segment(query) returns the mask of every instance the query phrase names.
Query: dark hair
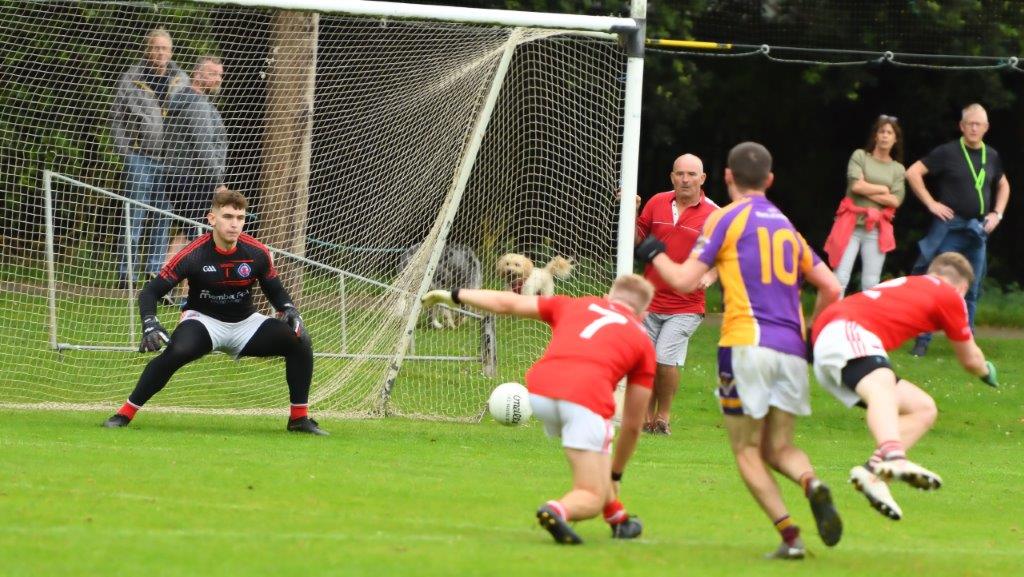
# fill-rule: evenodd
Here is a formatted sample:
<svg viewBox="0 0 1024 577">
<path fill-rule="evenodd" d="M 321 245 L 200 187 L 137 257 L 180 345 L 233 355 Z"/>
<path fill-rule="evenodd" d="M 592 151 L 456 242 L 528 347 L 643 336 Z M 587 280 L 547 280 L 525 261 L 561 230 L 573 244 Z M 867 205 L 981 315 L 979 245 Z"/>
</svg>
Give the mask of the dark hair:
<svg viewBox="0 0 1024 577">
<path fill-rule="evenodd" d="M 215 210 L 222 207 L 229 205 L 238 210 L 246 210 L 248 205 L 246 198 L 241 193 L 229 189 L 225 189 L 214 193 L 212 201 L 211 210 Z"/>
<path fill-rule="evenodd" d="M 893 159 L 901 163 L 903 162 L 903 144 L 902 131 L 899 125 L 897 117 L 884 115 L 879 116 L 872 125 L 864 150 L 869 154 L 873 152 L 877 143 L 877 133 L 884 125 L 890 125 L 895 133 L 896 139 L 890 154 Z"/>
<path fill-rule="evenodd" d="M 762 145 L 755 142 L 747 141 L 734 146 L 729 152 L 727 164 L 732 173 L 733 179 L 736 185 L 745 189 L 761 189 L 765 186 L 772 167 L 772 158 L 770 152 Z"/>
<path fill-rule="evenodd" d="M 195 65 L 193 69 L 193 74 L 205 63 L 209 62 L 215 65 L 223 65 L 221 58 L 215 55 L 209 54 L 204 54 L 197 58 Z"/>
</svg>

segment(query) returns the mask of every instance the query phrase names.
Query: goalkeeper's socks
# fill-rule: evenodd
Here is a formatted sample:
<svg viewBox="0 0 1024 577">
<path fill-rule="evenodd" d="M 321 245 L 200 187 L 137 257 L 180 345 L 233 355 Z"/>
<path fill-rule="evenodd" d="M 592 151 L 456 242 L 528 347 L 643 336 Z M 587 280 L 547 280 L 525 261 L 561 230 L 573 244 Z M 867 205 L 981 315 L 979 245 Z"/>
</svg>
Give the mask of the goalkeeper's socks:
<svg viewBox="0 0 1024 577">
<path fill-rule="evenodd" d="M 898 440 L 890 440 L 880 444 L 868 461 L 868 469 L 874 472 L 874 467 L 883 461 L 891 460 L 906 459 L 906 454 L 902 442 Z"/>
<path fill-rule="evenodd" d="M 554 500 L 550 500 L 544 504 L 549 507 L 558 515 L 565 521 L 569 521 L 568 512 L 564 505 L 558 501 Z"/>
<path fill-rule="evenodd" d="M 603 510 L 603 517 L 606 522 L 611 525 L 616 525 L 626 521 L 629 517 L 622 503 L 617 499 L 607 504 L 606 504 Z"/>
<path fill-rule="evenodd" d="M 123 405 L 116 413 L 124 416 L 130 420 L 133 419 L 139 409 L 141 409 L 141 406 L 137 406 L 133 404 L 129 401 L 126 401 Z"/>
<path fill-rule="evenodd" d="M 794 544 L 799 538 L 800 532 L 799 528 L 792 520 L 788 514 L 781 517 L 774 522 L 776 528 L 784 542 L 790 546 L 794 546 Z"/>
<path fill-rule="evenodd" d="M 308 404 L 290 404 L 290 420 L 293 420 L 308 416 Z"/>
</svg>

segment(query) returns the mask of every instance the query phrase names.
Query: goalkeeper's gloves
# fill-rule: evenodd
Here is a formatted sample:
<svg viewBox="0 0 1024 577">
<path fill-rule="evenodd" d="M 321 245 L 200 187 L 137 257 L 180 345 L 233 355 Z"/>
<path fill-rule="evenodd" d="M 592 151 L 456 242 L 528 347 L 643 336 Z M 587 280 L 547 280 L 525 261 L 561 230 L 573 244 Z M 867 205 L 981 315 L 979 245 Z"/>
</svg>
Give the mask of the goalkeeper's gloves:
<svg viewBox="0 0 1024 577">
<path fill-rule="evenodd" d="M 297 308 L 290 303 L 286 303 L 281 311 L 279 311 L 279 319 L 288 324 L 298 339 L 302 339 L 306 332 L 303 321 Z"/>
<path fill-rule="evenodd" d="M 455 309 L 461 302 L 459 298 L 459 293 L 460 289 L 456 288 L 451 290 L 433 290 L 425 293 L 421 299 L 423 306 L 430 307 L 437 305 L 444 305 Z"/>
<path fill-rule="evenodd" d="M 990 361 L 986 361 L 986 366 L 988 370 L 988 373 L 980 378 L 982 382 L 994 388 L 999 386 L 997 375 L 997 371 L 995 365 Z"/>
<path fill-rule="evenodd" d="M 156 316 L 148 316 L 143 319 L 143 333 L 142 340 L 139 347 L 139 352 L 154 352 L 159 351 L 163 344 L 169 342 L 169 337 L 167 332 L 158 320 Z"/>
<path fill-rule="evenodd" d="M 635 258 L 639 261 L 645 264 L 653 260 L 656 256 L 665 252 L 666 248 L 665 244 L 654 235 L 650 234 L 635 248 Z"/>
</svg>

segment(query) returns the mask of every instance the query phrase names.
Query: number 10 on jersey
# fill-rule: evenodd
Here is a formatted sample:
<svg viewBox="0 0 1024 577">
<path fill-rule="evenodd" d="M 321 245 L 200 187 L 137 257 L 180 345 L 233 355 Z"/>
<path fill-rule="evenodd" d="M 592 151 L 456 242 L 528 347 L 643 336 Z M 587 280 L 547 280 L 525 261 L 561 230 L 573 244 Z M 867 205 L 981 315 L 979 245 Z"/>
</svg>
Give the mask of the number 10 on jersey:
<svg viewBox="0 0 1024 577">
<path fill-rule="evenodd" d="M 788 228 L 781 228 L 771 232 L 765 227 L 758 227 L 757 232 L 761 269 L 761 283 L 767 285 L 776 280 L 784 285 L 791 286 L 795 285 L 797 281 L 799 250 L 799 242 L 793 230 Z M 789 249 L 788 259 L 786 249 L 787 245 Z"/>
</svg>

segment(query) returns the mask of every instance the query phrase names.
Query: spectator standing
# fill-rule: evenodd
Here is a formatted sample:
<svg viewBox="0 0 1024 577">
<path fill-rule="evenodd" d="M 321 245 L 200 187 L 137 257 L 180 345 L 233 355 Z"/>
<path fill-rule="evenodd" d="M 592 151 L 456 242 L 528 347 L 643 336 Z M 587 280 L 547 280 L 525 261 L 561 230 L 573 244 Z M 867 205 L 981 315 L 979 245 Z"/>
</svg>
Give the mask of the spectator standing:
<svg viewBox="0 0 1024 577">
<path fill-rule="evenodd" d="M 959 126 L 962 137 L 934 148 L 925 158 L 916 162 L 907 170 L 906 177 L 911 189 L 934 217 L 928 233 L 919 243 L 921 253 L 911 274 L 924 274 L 935 255 L 947 252 L 961 253 L 968 261 L 975 276 L 964 297 L 972 330 L 981 286 L 987 270 L 987 239 L 1000 224 L 1010 196 L 1010 187 L 998 152 L 984 143 L 983 139 L 989 128 L 987 112 L 980 104 L 974 103 L 964 108 Z M 915 356 L 925 356 L 931 337 L 929 333 L 919 335 L 911 353 Z M 931 177 L 926 187 L 924 176 Z"/>
<path fill-rule="evenodd" d="M 169 95 L 188 83 L 188 77 L 172 59 L 173 45 L 170 35 L 164 28 L 154 28 L 146 37 L 144 57 L 132 66 L 120 77 L 112 110 L 112 131 L 116 150 L 123 160 L 126 172 L 124 194 L 133 200 L 164 210 L 171 208 L 164 190 L 164 121 Z M 169 219 L 161 214 L 152 213 L 141 207 L 133 206 L 130 211 L 131 253 L 138 258 L 141 239 L 146 221 L 151 220 L 146 248 L 146 263 L 143 270 L 150 277 L 155 277 L 163 264 L 168 235 Z M 134 279 L 134 271 L 129 271 L 127 253 L 129 242 L 127 238 L 122 246 L 119 270 L 120 285 L 127 288 L 129 279 Z"/>
<path fill-rule="evenodd" d="M 685 364 L 689 340 L 701 324 L 705 314 L 705 291 L 717 278 L 715 270 L 710 270 L 702 279 L 696 290 L 688 294 L 679 293 L 668 284 L 651 264 L 646 264 L 643 275 L 655 286 L 655 294 L 644 324 L 658 354 L 654 390 L 644 427 L 645 432 L 666 435 L 671 434 L 670 421 L 671 406 L 680 383 L 680 370 Z M 679 263 L 688 257 L 700 234 L 708 217 L 718 206 L 704 195 L 702 186 L 706 179 L 701 159 L 692 154 L 684 154 L 675 159 L 670 177 L 674 189 L 653 196 L 643 208 L 636 222 L 635 243 L 639 244 L 649 236 L 653 236 L 666 245 L 668 256 Z"/>
<path fill-rule="evenodd" d="M 834 225 L 825 245 L 825 252 L 845 294 L 857 256 L 861 258 L 861 287 L 864 291 L 880 282 L 886 253 L 896 248 L 892 222 L 897 208 L 902 204 L 905 194 L 905 169 L 902 163 L 903 146 L 902 131 L 895 116 L 880 115 L 873 124 L 866 146 L 853 152 L 848 162 L 846 195 L 837 210 Z"/>
</svg>

